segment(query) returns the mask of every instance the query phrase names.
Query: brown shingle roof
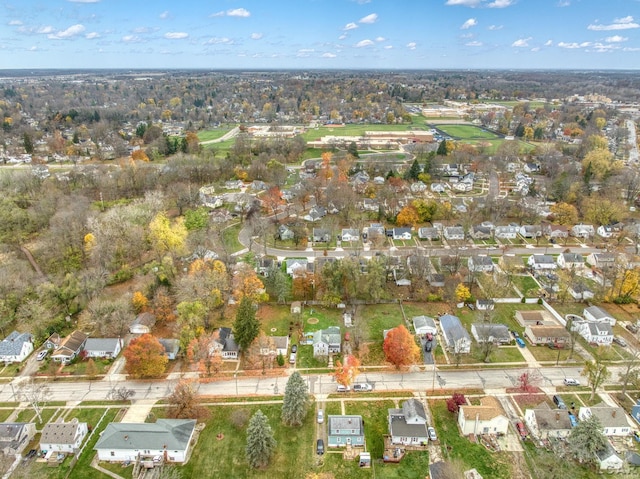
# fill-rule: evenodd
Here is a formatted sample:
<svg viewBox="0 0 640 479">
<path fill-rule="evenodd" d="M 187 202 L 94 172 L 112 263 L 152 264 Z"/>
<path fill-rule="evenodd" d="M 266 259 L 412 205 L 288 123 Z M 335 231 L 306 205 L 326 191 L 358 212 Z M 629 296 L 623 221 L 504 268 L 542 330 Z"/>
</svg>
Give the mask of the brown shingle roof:
<svg viewBox="0 0 640 479">
<path fill-rule="evenodd" d="M 481 399 L 481 406 L 461 406 L 465 419 L 491 420 L 500 415 L 504 415 L 504 411 L 496 397 L 488 396 Z"/>
</svg>

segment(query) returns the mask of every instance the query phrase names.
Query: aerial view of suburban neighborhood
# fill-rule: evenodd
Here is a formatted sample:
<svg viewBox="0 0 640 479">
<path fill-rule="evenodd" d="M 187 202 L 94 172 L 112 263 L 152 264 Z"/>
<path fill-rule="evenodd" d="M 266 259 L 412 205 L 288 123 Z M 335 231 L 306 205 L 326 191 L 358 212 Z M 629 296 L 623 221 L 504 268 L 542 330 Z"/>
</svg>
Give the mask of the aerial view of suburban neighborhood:
<svg viewBox="0 0 640 479">
<path fill-rule="evenodd" d="M 558 2 L 555 8 L 562 16 L 579 8 L 596 40 L 574 44 L 516 36 L 503 49 L 526 55 L 562 48 L 567 65 L 586 52 L 621 56 L 601 70 L 589 63 L 563 67 L 410 67 L 374 63 L 399 46 L 387 48 L 388 36 L 354 42 L 365 29 L 381 24 L 390 7 L 369 0 L 328 0 L 340 19 L 336 36 L 353 46 L 343 48 L 374 53 L 370 69 L 359 64 L 360 53 L 337 69 L 321 62 L 340 59 L 340 48 L 329 54 L 298 47 L 298 63 L 222 63 L 207 68 L 90 63 L 93 56 L 109 60 L 109 28 L 89 27 L 101 0 L 57 0 L 73 23 L 67 27 L 31 26 L 9 7 L 1 14 L 12 34 L 0 33 L 0 478 L 93 479 L 298 478 L 593 479 L 603 476 L 640 478 L 640 75 L 637 73 L 640 27 L 623 9 L 584 13 L 591 0 Z M 531 3 L 511 0 L 438 0 L 443 17 L 469 49 L 489 47 L 476 32 L 506 34 L 502 14 Z M 257 22 L 262 2 L 216 2 L 201 22 Z M 162 28 L 131 29 L 130 54 L 155 56 L 144 36 Z M 47 63 L 47 57 L 83 55 L 83 43 L 97 40 L 84 65 Z M 150 22 L 179 22 L 176 5 L 149 8 Z M 213 37 L 196 48 L 233 50 L 243 43 L 235 37 Z M 11 38 L 51 39 L 51 52 L 37 44 L 30 50 Z M 195 39 L 175 26 L 158 43 Z M 250 42 L 270 38 L 264 23 L 251 26 Z M 408 56 L 420 48 L 420 41 L 402 45 Z M 395 33 L 415 20 L 394 22 Z M 305 58 L 318 56 L 316 69 Z"/>
</svg>

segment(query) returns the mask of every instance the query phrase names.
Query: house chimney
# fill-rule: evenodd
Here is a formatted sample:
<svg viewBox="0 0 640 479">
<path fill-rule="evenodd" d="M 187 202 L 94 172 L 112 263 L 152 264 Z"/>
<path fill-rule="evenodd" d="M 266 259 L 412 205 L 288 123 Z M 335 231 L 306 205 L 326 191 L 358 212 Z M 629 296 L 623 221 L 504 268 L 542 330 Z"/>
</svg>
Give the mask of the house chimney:
<svg viewBox="0 0 640 479">
<path fill-rule="evenodd" d="M 614 417 L 616 417 L 616 412 L 618 412 L 614 409 L 612 412 L 612 417 L 616 418 Z"/>
</svg>

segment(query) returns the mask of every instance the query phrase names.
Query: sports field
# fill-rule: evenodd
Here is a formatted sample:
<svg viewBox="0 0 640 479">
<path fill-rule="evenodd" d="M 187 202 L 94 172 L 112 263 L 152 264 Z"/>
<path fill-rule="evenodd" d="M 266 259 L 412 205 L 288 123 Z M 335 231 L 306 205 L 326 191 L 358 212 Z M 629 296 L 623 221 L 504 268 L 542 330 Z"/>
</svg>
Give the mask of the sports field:
<svg viewBox="0 0 640 479">
<path fill-rule="evenodd" d="M 435 127 L 455 139 L 468 140 L 496 139 L 499 137 L 492 133 L 472 125 L 446 124 L 436 124 Z"/>
<path fill-rule="evenodd" d="M 348 124 L 343 126 L 335 125 L 329 125 L 307 130 L 302 136 L 307 141 L 317 140 L 324 136 L 361 136 L 367 131 L 398 131 L 421 130 L 429 130 L 426 126 L 421 127 L 414 124 L 399 125 L 381 124 L 372 125 L 370 124 L 362 125 Z"/>
</svg>

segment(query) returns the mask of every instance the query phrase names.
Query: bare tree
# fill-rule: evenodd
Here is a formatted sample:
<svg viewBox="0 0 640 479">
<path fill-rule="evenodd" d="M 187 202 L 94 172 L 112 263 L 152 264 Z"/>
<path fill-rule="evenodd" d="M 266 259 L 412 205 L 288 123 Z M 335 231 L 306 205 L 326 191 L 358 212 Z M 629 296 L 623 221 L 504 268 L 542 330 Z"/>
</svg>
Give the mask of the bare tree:
<svg viewBox="0 0 640 479">
<path fill-rule="evenodd" d="M 49 397 L 50 390 L 47 384 L 37 382 L 32 378 L 28 378 L 25 380 L 21 381 L 16 392 L 16 396 L 22 401 L 30 404 L 36 414 L 39 423 L 43 422 L 41 416 L 43 405 Z"/>
</svg>

